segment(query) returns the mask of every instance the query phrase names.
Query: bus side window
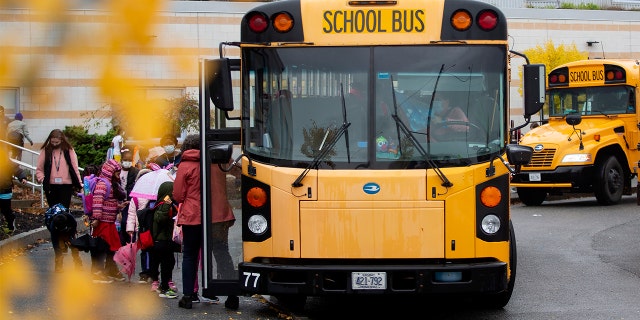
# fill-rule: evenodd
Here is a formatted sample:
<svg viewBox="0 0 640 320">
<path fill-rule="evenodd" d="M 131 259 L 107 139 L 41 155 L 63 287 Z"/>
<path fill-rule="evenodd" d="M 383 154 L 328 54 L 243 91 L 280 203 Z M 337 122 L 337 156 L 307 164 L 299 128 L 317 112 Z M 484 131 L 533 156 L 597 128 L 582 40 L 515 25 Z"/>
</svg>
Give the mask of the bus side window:
<svg viewBox="0 0 640 320">
<path fill-rule="evenodd" d="M 636 112 L 635 101 L 635 97 L 634 92 L 630 90 L 628 93 L 628 101 L 626 111 L 627 113 L 631 113 L 632 114 Z"/>
</svg>

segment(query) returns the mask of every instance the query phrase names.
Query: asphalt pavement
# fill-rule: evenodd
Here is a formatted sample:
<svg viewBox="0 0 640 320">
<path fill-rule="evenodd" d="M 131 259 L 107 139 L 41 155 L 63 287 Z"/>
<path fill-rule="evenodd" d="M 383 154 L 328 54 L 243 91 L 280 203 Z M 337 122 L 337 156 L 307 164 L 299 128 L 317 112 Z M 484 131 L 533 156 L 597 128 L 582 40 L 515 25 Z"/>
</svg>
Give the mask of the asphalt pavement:
<svg viewBox="0 0 640 320">
<path fill-rule="evenodd" d="M 178 308 L 178 302 L 182 294 L 181 272 L 182 254 L 176 253 L 176 264 L 173 271 L 173 279 L 179 290 L 177 299 L 160 298 L 157 293 L 150 291 L 150 284 L 138 284 L 139 263 L 130 281 L 96 284 L 92 283 L 90 269 L 90 253 L 80 252 L 83 263 L 82 270 L 75 270 L 70 251 L 64 255 L 64 273 L 54 273 L 54 254 L 48 230 L 44 227 L 13 236 L 0 242 L 0 289 L 0 319 L 113 319 L 117 318 L 132 319 L 190 319 L 206 317 L 216 319 L 277 319 L 279 312 L 268 296 L 241 296 L 239 310 L 231 310 L 224 307 L 225 297 L 220 297 L 220 304 L 194 303 L 192 309 Z"/>
</svg>

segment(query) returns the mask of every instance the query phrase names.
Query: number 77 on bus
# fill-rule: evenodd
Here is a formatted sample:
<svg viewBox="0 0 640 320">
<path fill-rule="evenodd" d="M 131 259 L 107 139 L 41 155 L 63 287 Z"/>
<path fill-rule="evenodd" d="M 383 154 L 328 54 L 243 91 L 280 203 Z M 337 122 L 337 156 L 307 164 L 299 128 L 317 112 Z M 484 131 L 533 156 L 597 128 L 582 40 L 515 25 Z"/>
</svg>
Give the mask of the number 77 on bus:
<svg viewBox="0 0 640 320">
<path fill-rule="evenodd" d="M 509 110 L 510 57 L 519 53 L 509 51 L 506 17 L 495 7 L 482 2 L 454 0 L 341 1 L 276 1 L 256 7 L 244 15 L 240 26 L 241 42 L 220 43 L 221 59 L 202 61 L 202 133 L 207 146 L 204 177 L 220 162 L 229 162 L 228 152 L 218 152 L 222 141 L 239 144 L 240 155 L 233 164 L 241 165 L 241 220 L 233 227 L 242 233 L 228 244 L 236 267 L 231 279 L 220 279 L 219 265 L 207 260 L 207 291 L 225 295 L 219 284 L 227 280 L 231 291 L 272 295 L 301 308 L 308 296 L 388 294 L 435 295 L 453 293 L 475 295 L 488 306 L 500 308 L 507 304 L 513 292 L 517 266 L 515 232 L 510 217 L 510 176 L 531 160 L 532 148 L 510 144 Z M 544 65 L 524 65 L 525 125 L 544 103 Z M 211 129 L 210 119 L 216 110 L 239 125 L 235 136 L 222 134 L 232 129 Z M 233 106 L 233 84 L 240 85 L 238 109 Z M 223 52 L 236 52 L 240 58 L 224 58 Z M 216 199 L 204 196 L 204 210 Z M 217 237 L 206 222 L 208 238 Z M 211 188 L 210 178 L 203 187 Z"/>
</svg>

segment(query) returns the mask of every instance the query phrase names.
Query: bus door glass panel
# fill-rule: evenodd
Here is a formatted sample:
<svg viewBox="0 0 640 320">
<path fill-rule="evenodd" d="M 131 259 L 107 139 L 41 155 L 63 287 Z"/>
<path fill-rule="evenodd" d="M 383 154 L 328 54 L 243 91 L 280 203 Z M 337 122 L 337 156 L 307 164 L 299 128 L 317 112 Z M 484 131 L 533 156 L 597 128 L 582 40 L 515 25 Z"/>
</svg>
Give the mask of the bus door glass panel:
<svg viewBox="0 0 640 320">
<path fill-rule="evenodd" d="M 397 160 L 418 161 L 422 158 L 403 131 L 398 131 L 391 115 L 397 113 L 398 117 L 433 160 L 443 166 L 455 166 L 487 160 L 489 153 L 499 151 L 504 145 L 506 113 L 504 108 L 505 72 L 504 57 L 506 53 L 504 47 L 494 46 L 475 46 L 471 47 L 455 46 L 385 46 L 374 48 L 375 109 L 375 134 L 382 147 L 386 142 L 389 153 L 379 147 L 376 151 L 376 160 L 397 162 Z M 447 139 L 427 138 L 427 131 L 432 133 L 454 123 L 438 123 L 445 120 L 436 121 L 436 115 L 446 118 L 440 111 L 441 104 L 440 99 L 445 97 L 449 98 L 451 106 L 461 109 L 468 120 L 457 124 L 465 127 Z M 396 153 L 395 146 L 399 147 Z"/>
<path fill-rule="evenodd" d="M 258 131 L 263 137 L 247 148 L 249 152 L 264 156 L 271 162 L 292 161 L 298 164 L 312 161 L 332 139 L 338 132 L 344 121 L 343 106 L 344 101 L 347 122 L 351 122 L 347 134 L 343 135 L 327 153 L 324 160 L 346 165 L 351 161 L 358 162 L 365 162 L 367 157 L 368 133 L 367 82 L 369 50 L 364 48 L 305 48 L 252 49 L 247 51 L 245 66 L 249 73 L 261 74 L 263 81 L 256 81 L 256 91 L 262 98 L 252 115 L 255 119 L 249 122 L 249 131 Z M 362 100 L 358 101 L 349 92 L 351 88 L 358 85 L 355 80 L 363 81 Z"/>
</svg>

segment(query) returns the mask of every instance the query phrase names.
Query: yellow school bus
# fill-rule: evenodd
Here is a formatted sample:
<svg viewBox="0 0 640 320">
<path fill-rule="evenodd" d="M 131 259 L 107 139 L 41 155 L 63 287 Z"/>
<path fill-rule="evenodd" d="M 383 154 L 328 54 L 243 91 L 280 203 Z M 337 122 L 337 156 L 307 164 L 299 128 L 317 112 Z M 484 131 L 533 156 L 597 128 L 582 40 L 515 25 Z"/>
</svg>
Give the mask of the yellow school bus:
<svg viewBox="0 0 640 320">
<path fill-rule="evenodd" d="M 608 205 L 619 203 L 623 194 L 632 194 L 631 182 L 637 174 L 637 166 L 640 159 L 638 129 L 639 117 L 636 104 L 638 92 L 640 63 L 636 60 L 588 60 L 572 62 L 555 68 L 548 74 L 548 119 L 544 119 L 545 124 L 526 133 L 521 139 L 520 144 L 535 148 L 531 163 L 522 167 L 522 171 L 513 177 L 512 186 L 516 187 L 520 199 L 524 204 L 533 206 L 540 205 L 549 194 L 576 193 L 593 193 L 599 204 Z"/>
<path fill-rule="evenodd" d="M 530 159 L 532 148 L 509 144 L 509 109 L 510 58 L 518 54 L 509 51 L 506 17 L 495 7 L 478 1 L 454 0 L 398 0 L 392 1 L 294 0 L 262 4 L 244 15 L 241 26 L 241 42 L 220 43 L 221 52 L 239 52 L 240 58 L 223 57 L 203 62 L 205 79 L 202 133 L 208 149 L 203 164 L 228 161 L 228 146 L 220 143 L 225 135 L 210 128 L 209 100 L 231 120 L 233 83 L 239 84 L 240 116 L 241 181 L 242 210 L 237 226 L 241 233 L 240 253 L 234 254 L 240 293 L 271 295 L 292 306 L 303 306 L 308 296 L 351 295 L 436 295 L 455 294 L 476 296 L 488 306 L 501 308 L 509 302 L 514 286 L 516 271 L 516 242 L 510 215 L 510 175 Z M 536 113 L 544 102 L 544 66 L 526 64 L 525 69 L 525 119 Z M 204 261 L 212 266 L 204 276 L 212 280 L 207 292 L 224 295 L 213 261 Z M 447 111 L 445 100 L 458 116 Z"/>
</svg>

